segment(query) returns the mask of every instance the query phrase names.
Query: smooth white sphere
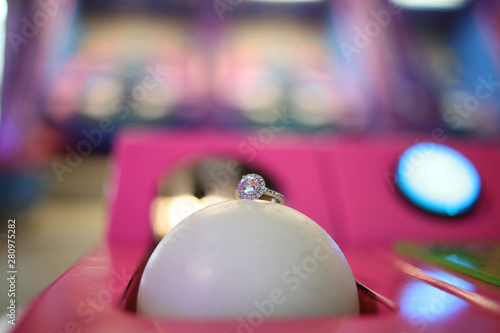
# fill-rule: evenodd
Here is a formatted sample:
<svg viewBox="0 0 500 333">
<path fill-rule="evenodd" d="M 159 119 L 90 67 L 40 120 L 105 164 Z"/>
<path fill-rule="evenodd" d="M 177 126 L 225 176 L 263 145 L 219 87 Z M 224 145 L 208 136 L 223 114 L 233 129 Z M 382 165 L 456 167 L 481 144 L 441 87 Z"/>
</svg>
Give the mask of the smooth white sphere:
<svg viewBox="0 0 500 333">
<path fill-rule="evenodd" d="M 308 217 L 286 206 L 266 201 L 234 200 L 211 205 L 187 217 L 162 239 L 152 254 L 145 268 L 140 284 L 137 307 L 138 312 L 153 316 L 176 317 L 223 318 L 231 317 L 256 318 L 277 317 L 346 315 L 359 313 L 357 288 L 350 268 L 343 254 L 335 242 L 321 227 Z"/>
</svg>

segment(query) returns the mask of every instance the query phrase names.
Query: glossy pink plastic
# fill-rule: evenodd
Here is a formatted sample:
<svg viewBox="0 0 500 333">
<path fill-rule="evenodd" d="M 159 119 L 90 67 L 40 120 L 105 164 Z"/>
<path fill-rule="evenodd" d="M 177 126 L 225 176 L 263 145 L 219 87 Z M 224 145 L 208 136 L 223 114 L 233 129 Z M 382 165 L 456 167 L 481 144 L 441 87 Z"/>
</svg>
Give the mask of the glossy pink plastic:
<svg viewBox="0 0 500 333">
<path fill-rule="evenodd" d="M 466 155 L 477 166 L 483 181 L 484 191 L 474 212 L 455 220 L 438 217 L 420 211 L 404 200 L 392 187 L 390 176 L 401 153 L 415 141 L 414 137 L 398 137 L 345 140 L 331 139 L 318 141 L 305 137 L 275 135 L 274 139 L 259 146 L 251 145 L 252 132 L 247 135 L 204 132 L 151 133 L 136 131 L 123 134 L 116 145 L 110 187 L 110 220 L 108 236 L 99 246 L 80 260 L 33 301 L 15 327 L 16 333 L 49 332 L 55 333 L 84 332 L 197 332 L 215 333 L 222 332 L 318 332 L 500 332 L 500 287 L 420 261 L 399 256 L 392 251 L 392 242 L 402 239 L 421 239 L 498 240 L 500 236 L 500 206 L 495 204 L 500 196 L 499 177 L 495 174 L 500 168 L 500 153 L 498 147 L 451 141 L 445 142 Z M 245 319 L 195 320 L 150 318 L 135 314 L 135 300 L 142 270 L 154 246 L 149 216 L 151 201 L 156 196 L 159 180 L 179 165 L 213 155 L 229 157 L 264 171 L 274 180 L 290 206 L 308 215 L 325 228 L 340 245 L 357 279 L 361 310 L 360 316 L 341 317 L 264 319 L 253 326 Z"/>
</svg>

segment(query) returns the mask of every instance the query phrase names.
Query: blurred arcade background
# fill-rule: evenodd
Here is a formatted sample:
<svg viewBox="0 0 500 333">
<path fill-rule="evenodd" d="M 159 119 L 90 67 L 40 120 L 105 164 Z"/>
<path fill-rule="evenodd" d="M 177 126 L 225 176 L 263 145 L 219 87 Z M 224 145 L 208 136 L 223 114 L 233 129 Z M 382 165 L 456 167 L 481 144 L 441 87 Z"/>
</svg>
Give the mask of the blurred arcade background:
<svg viewBox="0 0 500 333">
<path fill-rule="evenodd" d="M 278 115 L 281 120 L 280 131 L 315 137 L 374 137 L 400 133 L 428 134 L 438 129 L 450 137 L 496 144 L 500 138 L 500 3 L 493 0 L 215 0 L 205 1 L 185 0 L 0 0 L 0 55 L 2 84 L 0 136 L 0 210 L 2 218 L 16 216 L 18 223 L 19 272 L 19 301 L 24 304 L 62 273 L 90 247 L 103 236 L 106 218 L 103 194 L 107 189 L 108 160 L 115 138 L 127 128 L 138 127 L 148 130 L 252 132 L 269 126 Z"/>
</svg>

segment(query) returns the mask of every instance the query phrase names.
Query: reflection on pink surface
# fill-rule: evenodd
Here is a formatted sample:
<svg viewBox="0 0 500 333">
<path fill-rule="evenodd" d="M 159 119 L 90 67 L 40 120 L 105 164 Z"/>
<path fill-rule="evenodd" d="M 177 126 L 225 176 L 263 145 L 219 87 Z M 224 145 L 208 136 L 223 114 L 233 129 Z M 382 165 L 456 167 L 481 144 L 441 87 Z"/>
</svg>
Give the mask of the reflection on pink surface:
<svg viewBox="0 0 500 333">
<path fill-rule="evenodd" d="M 400 304 L 402 312 L 410 318 L 422 318 L 429 321 L 437 321 L 444 320 L 455 315 L 461 311 L 467 306 L 467 302 L 440 289 L 418 280 L 407 285 L 401 294 Z M 434 272 L 424 272 L 430 276 L 441 281 L 469 291 L 473 291 L 475 286 L 446 272 L 437 270 Z"/>
<path fill-rule="evenodd" d="M 406 301 L 406 307 L 402 306 L 402 311 L 410 311 L 411 314 L 418 313 L 422 308 L 422 302 L 429 306 L 436 298 L 441 299 L 446 299 L 447 301 L 440 301 L 437 303 L 442 303 L 439 308 L 444 307 L 438 312 L 447 316 L 454 313 L 462 308 L 466 305 L 465 301 L 482 309 L 500 315 L 500 304 L 493 300 L 474 292 L 475 288 L 474 286 L 454 276 L 442 271 L 436 271 L 439 273 L 427 272 L 401 260 L 395 260 L 394 264 L 397 269 L 425 283 L 425 287 L 418 287 L 416 291 L 414 286 L 409 288 L 408 294 L 404 293 L 401 301 L 403 305 Z M 458 297 L 457 299 L 449 300 L 451 295 Z M 413 299 L 412 295 L 419 295 L 417 299 Z M 443 292 L 448 294 L 445 298 Z"/>
</svg>

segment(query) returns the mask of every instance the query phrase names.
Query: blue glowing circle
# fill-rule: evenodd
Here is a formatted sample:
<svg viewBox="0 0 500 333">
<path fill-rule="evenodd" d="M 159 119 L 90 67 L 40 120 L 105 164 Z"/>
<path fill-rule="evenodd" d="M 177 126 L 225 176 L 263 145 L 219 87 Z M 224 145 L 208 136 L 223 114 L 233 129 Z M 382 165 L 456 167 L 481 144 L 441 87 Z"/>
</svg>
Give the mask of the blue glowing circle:
<svg viewBox="0 0 500 333">
<path fill-rule="evenodd" d="M 470 211 L 478 199 L 481 188 L 481 181 L 478 172 L 472 163 L 463 155 L 456 150 L 440 144 L 432 143 L 419 143 L 406 150 L 402 155 L 398 164 L 395 180 L 400 191 L 410 202 L 423 209 L 440 215 L 455 216 Z"/>
</svg>

